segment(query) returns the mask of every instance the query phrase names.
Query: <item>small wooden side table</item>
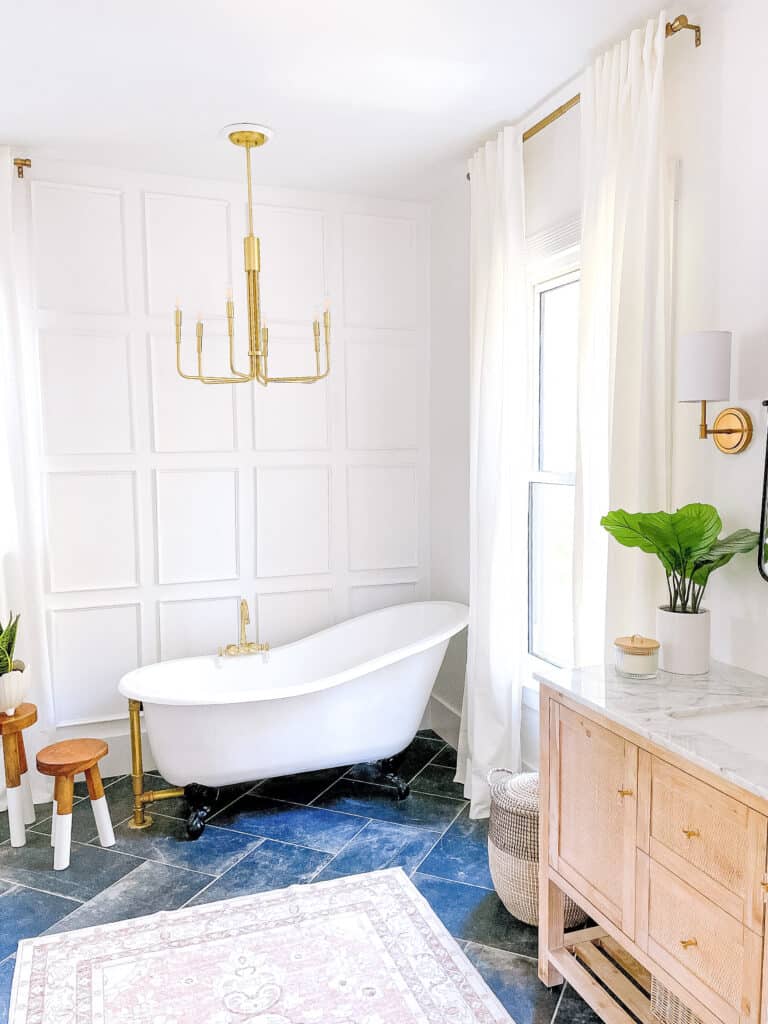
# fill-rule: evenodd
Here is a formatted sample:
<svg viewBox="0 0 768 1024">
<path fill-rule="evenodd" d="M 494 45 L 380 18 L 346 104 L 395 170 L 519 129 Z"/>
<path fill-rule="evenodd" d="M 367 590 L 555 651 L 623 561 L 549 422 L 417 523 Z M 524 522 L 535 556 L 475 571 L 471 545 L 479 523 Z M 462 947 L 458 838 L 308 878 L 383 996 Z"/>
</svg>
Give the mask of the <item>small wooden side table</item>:
<svg viewBox="0 0 768 1024">
<path fill-rule="evenodd" d="M 25 825 L 32 825 L 35 821 L 35 812 L 28 772 L 25 747 L 22 732 L 37 721 L 37 707 L 31 703 L 25 703 L 17 707 L 13 715 L 0 714 L 0 737 L 2 741 L 11 847 L 23 847 L 26 843 Z"/>
</svg>

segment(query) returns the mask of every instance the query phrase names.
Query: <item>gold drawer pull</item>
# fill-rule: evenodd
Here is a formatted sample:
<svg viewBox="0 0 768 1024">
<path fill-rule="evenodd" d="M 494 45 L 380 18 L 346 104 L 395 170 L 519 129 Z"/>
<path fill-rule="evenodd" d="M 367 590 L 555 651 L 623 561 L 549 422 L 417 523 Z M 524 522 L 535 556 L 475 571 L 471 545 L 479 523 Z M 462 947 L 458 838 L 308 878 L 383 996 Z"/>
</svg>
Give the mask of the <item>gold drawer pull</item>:
<svg viewBox="0 0 768 1024">
<path fill-rule="evenodd" d="M 630 797 L 634 795 L 633 790 L 629 789 L 618 789 L 618 795 L 622 798 L 626 797 Z"/>
<path fill-rule="evenodd" d="M 682 829 L 683 834 L 689 839 L 696 838 L 700 838 L 700 831 L 696 829 Z"/>
<path fill-rule="evenodd" d="M 681 940 L 680 944 L 683 948 L 687 950 L 689 948 L 696 947 L 698 944 L 696 938 Z"/>
</svg>

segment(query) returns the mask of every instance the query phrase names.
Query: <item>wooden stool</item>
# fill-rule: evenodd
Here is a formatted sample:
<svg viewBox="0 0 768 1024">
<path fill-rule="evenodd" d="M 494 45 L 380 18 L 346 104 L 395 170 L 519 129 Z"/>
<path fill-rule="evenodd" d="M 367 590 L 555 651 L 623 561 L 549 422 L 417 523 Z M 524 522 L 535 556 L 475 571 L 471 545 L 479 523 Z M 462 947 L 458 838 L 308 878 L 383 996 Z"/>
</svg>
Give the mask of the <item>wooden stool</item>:
<svg viewBox="0 0 768 1024">
<path fill-rule="evenodd" d="M 28 772 L 28 768 L 22 730 L 34 724 L 37 720 L 37 709 L 34 704 L 26 703 L 17 707 L 13 715 L 0 714 L 0 735 L 2 741 L 11 847 L 23 847 L 26 843 L 25 825 L 32 825 L 35 821 L 35 812 Z"/>
<path fill-rule="evenodd" d="M 108 746 L 105 741 L 93 739 L 74 739 L 60 742 L 44 748 L 37 754 L 37 768 L 41 774 L 54 777 L 54 799 L 51 838 L 51 844 L 54 848 L 54 870 L 63 870 L 69 867 L 70 861 L 73 795 L 75 776 L 84 772 L 100 842 L 103 847 L 115 845 L 115 839 L 98 765 L 98 761 L 108 753 Z"/>
</svg>

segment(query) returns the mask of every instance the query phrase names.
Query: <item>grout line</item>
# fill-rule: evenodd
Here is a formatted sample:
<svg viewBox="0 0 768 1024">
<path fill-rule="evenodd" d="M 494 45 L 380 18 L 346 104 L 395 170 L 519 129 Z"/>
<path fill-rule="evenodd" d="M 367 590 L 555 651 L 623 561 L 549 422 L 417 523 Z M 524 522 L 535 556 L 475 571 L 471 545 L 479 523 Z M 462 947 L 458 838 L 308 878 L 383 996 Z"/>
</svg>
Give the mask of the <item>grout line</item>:
<svg viewBox="0 0 768 1024">
<path fill-rule="evenodd" d="M 532 964 L 538 964 L 538 957 L 527 955 L 502 947 L 494 946 L 488 942 L 482 942 L 472 939 L 464 939 L 460 940 L 456 939 L 457 942 L 463 942 L 468 945 L 479 946 L 490 950 L 503 952 L 511 957 L 523 960 Z"/>
<path fill-rule="evenodd" d="M 337 856 L 330 851 L 320 850 L 318 848 L 309 846 L 293 841 L 281 838 L 248 832 L 233 828 L 229 826 L 220 826 L 208 821 L 206 828 L 211 826 L 223 831 L 232 833 L 236 835 L 243 836 L 256 840 L 267 841 L 327 855 L 330 856 Z M 359 835 L 365 826 L 364 825 L 343 845 L 346 845 Z M 258 847 L 254 847 L 243 856 L 253 851 Z M 360 819 L 366 822 L 376 819 Z M 222 874 L 226 874 L 231 868 L 227 868 Z M 238 863 L 241 858 L 235 863 Z"/>
<path fill-rule="evenodd" d="M 330 868 L 335 859 L 341 855 L 349 846 L 353 842 L 359 838 L 369 827 L 374 819 L 368 819 L 364 825 L 334 854 L 332 855 L 331 859 L 321 870 L 325 870 L 325 868 Z"/>
<path fill-rule="evenodd" d="M 183 903 L 179 910 L 187 907 L 191 901 L 195 899 L 210 888 L 214 883 L 218 881 L 236 867 L 239 863 L 256 850 L 260 848 L 266 840 L 262 837 L 252 837 L 260 840 L 255 846 L 245 852 L 239 857 L 223 872 L 219 875 L 214 877 L 196 893 Z"/>
<path fill-rule="evenodd" d="M 68 900 L 83 905 L 88 901 L 70 895 L 65 895 L 61 893 L 22 883 L 16 882 L 6 878 L 0 880 L 8 882 L 14 887 L 8 893 L 2 894 L 5 896 L 9 895 L 19 889 L 26 889 L 52 896 Z"/>
<path fill-rule="evenodd" d="M 308 806 L 313 806 L 314 802 L 318 800 L 327 793 L 342 779 L 348 776 L 354 766 L 350 766 L 346 771 L 316 795 Z"/>
<path fill-rule="evenodd" d="M 389 791 L 395 791 L 395 787 L 391 785 L 374 782 L 368 780 L 353 778 L 350 781 L 374 788 Z M 463 797 L 452 797 L 416 790 L 412 791 L 418 792 L 422 795 L 427 795 L 437 799 L 455 802 L 461 802 L 465 805 L 468 801 Z M 319 796 L 314 798 L 313 802 L 309 805 L 304 806 L 315 806 L 314 800 L 319 799 Z M 415 773 L 412 778 L 416 778 L 420 773 L 420 771 Z M 338 813 L 349 813 L 339 811 Z M 331 809 L 329 808 L 320 808 L 323 809 Z"/>
<path fill-rule="evenodd" d="M 494 889 L 481 886 L 468 882 L 461 882 L 450 879 L 446 879 L 428 872 L 419 872 L 422 877 L 455 885 L 462 885 L 467 887 L 474 888 L 487 893 L 495 893 Z M 497 949 L 502 947 L 493 947 Z"/>
<path fill-rule="evenodd" d="M 563 982 L 561 990 L 550 1024 L 555 1024 L 561 1005 L 563 1001 L 567 984 L 566 982 Z"/>
</svg>

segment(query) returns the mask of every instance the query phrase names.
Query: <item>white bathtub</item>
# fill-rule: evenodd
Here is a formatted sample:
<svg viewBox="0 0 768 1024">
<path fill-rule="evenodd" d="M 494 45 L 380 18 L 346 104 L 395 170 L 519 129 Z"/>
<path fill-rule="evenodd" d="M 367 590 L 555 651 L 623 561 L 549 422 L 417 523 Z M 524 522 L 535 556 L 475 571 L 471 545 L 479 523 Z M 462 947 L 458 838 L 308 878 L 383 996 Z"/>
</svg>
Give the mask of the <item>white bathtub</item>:
<svg viewBox="0 0 768 1024">
<path fill-rule="evenodd" d="M 391 607 L 363 615 L 291 644 L 274 649 L 267 656 L 203 657 L 173 660 L 137 669 L 123 676 L 118 689 L 123 696 L 143 702 L 147 734 L 158 769 L 174 787 L 196 784 L 211 787 L 392 757 L 408 745 L 418 729 L 450 638 L 467 625 L 468 609 L 464 605 L 446 602 L 421 602 Z"/>
</svg>

